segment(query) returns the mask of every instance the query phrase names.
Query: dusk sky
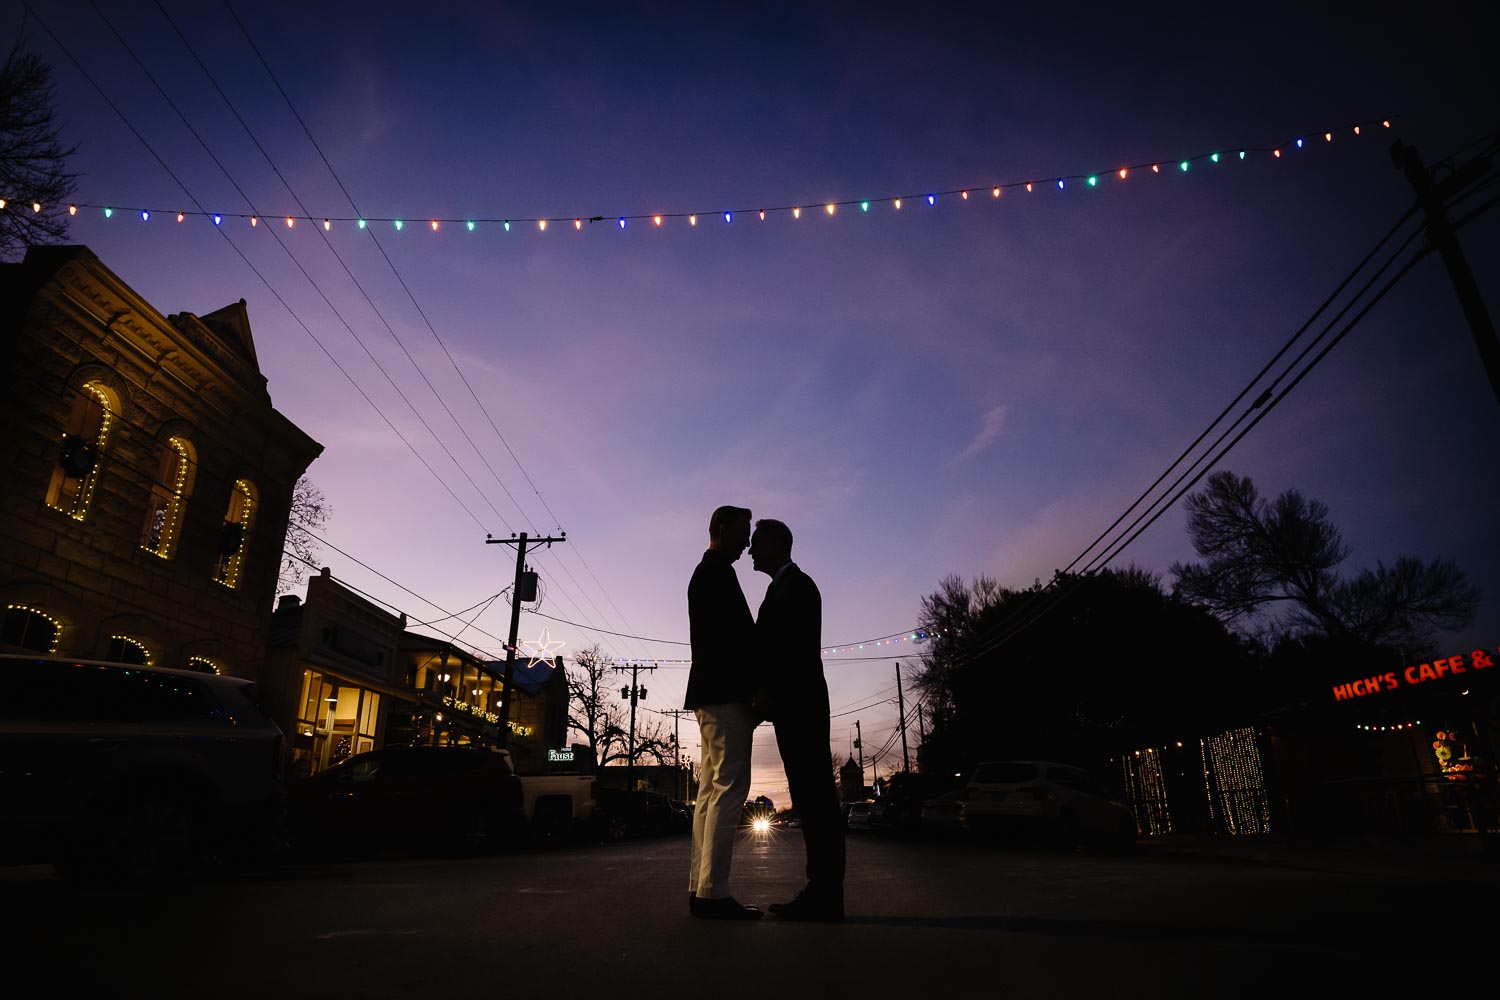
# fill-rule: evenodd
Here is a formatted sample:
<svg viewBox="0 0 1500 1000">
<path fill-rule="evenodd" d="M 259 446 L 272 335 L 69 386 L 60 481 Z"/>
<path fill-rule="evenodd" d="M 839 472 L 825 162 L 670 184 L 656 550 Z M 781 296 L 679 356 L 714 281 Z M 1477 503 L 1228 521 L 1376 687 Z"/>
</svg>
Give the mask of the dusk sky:
<svg viewBox="0 0 1500 1000">
<path fill-rule="evenodd" d="M 71 233 L 163 313 L 212 311 L 244 297 L 274 405 L 327 448 L 308 473 L 334 507 L 327 540 L 446 610 L 440 611 L 328 548 L 321 558 L 335 574 L 422 622 L 481 603 L 511 582 L 511 549 L 483 544 L 485 532 L 567 530 L 568 543 L 538 557 L 548 615 L 653 640 L 611 638 L 526 613 L 520 630 L 625 657 L 684 659 L 688 632 L 686 590 L 714 506 L 733 502 L 792 526 L 796 559 L 823 590 L 825 645 L 895 634 L 916 624 L 919 600 L 950 572 L 1022 588 L 1068 565 L 1238 393 L 1410 205 L 1413 193 L 1386 150 L 1401 137 L 1432 162 L 1496 128 L 1493 4 L 1446 4 L 1428 25 L 1411 5 L 1357 5 L 1313 20 L 1300 11 L 1206 17 L 1208 7 L 1012 8 L 977 17 L 968 6 L 337 4 L 235 4 L 235 9 L 338 176 L 334 179 L 223 5 L 161 1 L 304 205 L 295 202 L 153 1 L 99 5 L 234 178 L 225 177 L 88 2 L 53 0 L 35 9 L 192 193 L 180 188 L 33 18 L 25 31 L 53 68 L 65 138 L 77 144 L 79 213 Z M 1439 642 L 1453 653 L 1500 642 L 1500 412 L 1441 260 L 1426 258 L 1221 462 L 1271 496 L 1293 487 L 1326 503 L 1351 550 L 1348 572 L 1405 555 L 1455 560 L 1485 592 L 1475 626 Z M 894 729 L 894 664 L 918 652 L 909 642 L 828 657 L 835 751 L 845 754 L 856 717 L 872 750 Z M 1460 235 L 1491 312 L 1500 316 L 1500 214 L 1487 214 Z M 1194 554 L 1175 508 L 1118 558 L 1160 573 Z M 436 472 L 428 472 L 224 238 L 226 233 Z M 680 708 L 687 668 L 673 663 L 646 677 L 649 709 Z M 769 726 L 758 731 L 754 791 L 786 800 Z M 380 311 L 364 300 L 313 224 L 286 229 L 284 216 L 400 218 L 407 224 L 332 222 L 326 237 Z M 279 237 L 440 438 L 436 441 L 275 239 Z M 736 567 L 753 609 L 766 587 L 745 556 Z M 475 624 L 503 637 L 509 609 L 499 600 Z M 499 643 L 470 627 L 460 638 L 499 657 Z M 1122 670 L 1149 661 L 1151 650 L 1121 649 Z M 194 214 L 194 203 L 226 215 L 222 230 Z M 11 38 L 26 7 L 6 0 Z"/>
</svg>

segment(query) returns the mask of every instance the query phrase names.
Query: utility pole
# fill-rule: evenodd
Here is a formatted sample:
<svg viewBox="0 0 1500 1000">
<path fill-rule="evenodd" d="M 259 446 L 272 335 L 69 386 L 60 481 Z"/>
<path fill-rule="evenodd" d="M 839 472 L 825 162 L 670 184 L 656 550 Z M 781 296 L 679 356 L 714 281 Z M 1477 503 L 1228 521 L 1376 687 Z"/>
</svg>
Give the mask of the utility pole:
<svg viewBox="0 0 1500 1000">
<path fill-rule="evenodd" d="M 536 600 L 536 574 L 527 570 L 525 560 L 528 543 L 528 534 L 522 531 L 518 536 L 513 533 L 511 539 L 495 539 L 487 533 L 486 544 L 513 544 L 517 546 L 517 557 L 511 604 L 511 614 L 504 675 L 504 695 L 501 708 L 499 725 L 501 748 L 508 746 L 510 733 L 509 725 L 520 609 L 523 599 Z M 566 532 L 560 532 L 560 537 L 538 537 L 529 539 L 533 546 L 545 544 L 550 548 L 551 544 L 566 542 Z"/>
<path fill-rule="evenodd" d="M 862 744 L 862 733 L 860 721 L 856 720 L 855 724 L 856 732 L 856 737 L 854 741 L 854 747 L 858 752 L 858 761 L 860 769 L 860 792 L 863 796 L 863 787 L 865 765 Z"/>
<path fill-rule="evenodd" d="M 631 684 L 620 692 L 623 700 L 628 698 L 631 707 L 629 734 L 627 748 L 627 769 L 626 778 L 627 792 L 634 792 L 634 776 L 636 713 L 638 702 L 646 698 L 647 689 L 637 684 L 638 673 L 642 669 L 653 671 L 657 668 L 653 665 L 644 668 L 638 663 L 634 663 L 628 668 L 631 673 Z M 626 667 L 616 666 L 615 671 L 624 671 Z"/>
<path fill-rule="evenodd" d="M 896 676 L 898 692 L 899 722 L 902 742 L 903 758 L 903 771 L 910 773 L 906 726 L 906 720 L 904 706 L 904 697 L 901 684 L 900 665 L 897 661 L 896 666 Z"/>
<path fill-rule="evenodd" d="M 917 718 L 919 729 L 919 748 L 925 745 L 925 732 L 923 706 L 919 703 L 916 707 Z"/>
<path fill-rule="evenodd" d="M 674 794 L 678 789 L 678 782 L 681 777 L 680 732 L 680 720 L 682 716 L 696 714 L 692 710 L 673 710 L 661 711 L 660 714 L 674 716 L 674 722 Z M 683 793 L 674 795 L 680 801 L 686 801 L 685 787 Z"/>
<path fill-rule="evenodd" d="M 1495 328 L 1446 212 L 1444 202 L 1447 197 L 1490 171 L 1491 165 L 1487 159 L 1478 159 L 1435 185 L 1416 148 L 1398 141 L 1389 148 L 1393 159 L 1417 192 L 1419 203 L 1426 217 L 1428 242 L 1442 257 L 1472 333 L 1493 392 L 1500 403 L 1500 345 Z"/>
</svg>

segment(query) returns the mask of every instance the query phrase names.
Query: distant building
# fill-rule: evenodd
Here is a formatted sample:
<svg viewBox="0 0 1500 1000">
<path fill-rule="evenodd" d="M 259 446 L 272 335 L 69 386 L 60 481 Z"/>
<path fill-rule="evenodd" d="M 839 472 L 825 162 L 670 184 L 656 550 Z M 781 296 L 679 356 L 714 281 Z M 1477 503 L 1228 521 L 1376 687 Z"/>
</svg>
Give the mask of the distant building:
<svg viewBox="0 0 1500 1000">
<path fill-rule="evenodd" d="M 190 313 L 162 315 L 82 246 L 32 247 L 20 264 L 0 264 L 0 548 L 0 648 L 255 676 L 264 656 L 294 484 L 323 448 L 273 407 L 258 364 L 244 299 L 201 317 Z"/>
<path fill-rule="evenodd" d="M 263 704 L 287 736 L 291 774 L 308 777 L 347 757 L 384 745 L 389 712 L 412 695 L 406 688 L 397 652 L 407 623 L 404 615 L 394 615 L 336 582 L 327 568 L 308 580 L 306 601 L 291 595 L 283 596 L 272 618 L 270 647 L 261 679 Z"/>
<path fill-rule="evenodd" d="M 851 756 L 840 769 L 840 797 L 842 802 L 850 802 L 863 801 L 868 797 L 866 788 L 863 781 L 863 770 L 857 762 Z"/>
</svg>

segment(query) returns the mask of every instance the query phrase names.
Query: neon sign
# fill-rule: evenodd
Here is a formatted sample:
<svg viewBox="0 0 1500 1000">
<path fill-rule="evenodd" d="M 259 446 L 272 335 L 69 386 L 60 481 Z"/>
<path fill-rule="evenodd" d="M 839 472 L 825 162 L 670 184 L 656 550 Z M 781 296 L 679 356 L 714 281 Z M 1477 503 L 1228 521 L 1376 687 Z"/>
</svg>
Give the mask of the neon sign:
<svg viewBox="0 0 1500 1000">
<path fill-rule="evenodd" d="M 1396 690 L 1404 685 L 1413 686 L 1488 668 L 1493 665 L 1493 654 L 1483 649 L 1477 649 L 1468 654 L 1458 654 L 1407 667 L 1402 671 L 1389 671 L 1333 686 L 1332 691 L 1336 702 Z"/>
</svg>

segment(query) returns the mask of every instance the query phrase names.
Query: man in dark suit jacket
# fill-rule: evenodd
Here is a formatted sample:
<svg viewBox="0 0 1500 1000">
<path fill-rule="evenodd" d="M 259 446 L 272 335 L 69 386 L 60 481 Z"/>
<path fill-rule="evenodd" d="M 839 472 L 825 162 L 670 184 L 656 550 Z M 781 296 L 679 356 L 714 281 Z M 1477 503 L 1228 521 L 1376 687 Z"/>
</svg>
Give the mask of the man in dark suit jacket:
<svg viewBox="0 0 1500 1000">
<path fill-rule="evenodd" d="M 792 533 L 782 521 L 761 519 L 749 544 L 754 568 L 772 577 L 756 622 L 757 638 L 765 670 L 762 683 L 766 700 L 764 707 L 774 724 L 778 746 L 788 780 L 792 804 L 801 819 L 807 857 L 807 886 L 790 902 L 769 907 L 781 919 L 838 920 L 843 918 L 843 884 L 845 872 L 845 834 L 831 767 L 829 697 L 821 659 L 821 595 L 814 581 L 791 560 Z"/>
<path fill-rule="evenodd" d="M 689 883 L 691 916 L 712 919 L 760 919 L 760 909 L 738 903 L 729 892 L 730 865 L 739 819 L 750 788 L 752 736 L 758 722 L 750 707 L 756 650 L 753 620 L 733 566 L 746 547 L 750 534 L 751 510 L 726 505 L 715 510 L 709 523 L 710 545 L 692 576 L 688 590 L 692 659 L 684 707 L 695 711 L 701 734 L 700 783 L 694 818 Z"/>
</svg>

